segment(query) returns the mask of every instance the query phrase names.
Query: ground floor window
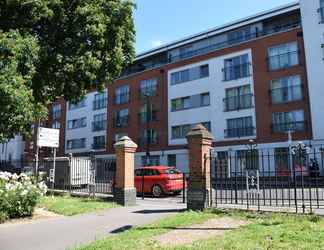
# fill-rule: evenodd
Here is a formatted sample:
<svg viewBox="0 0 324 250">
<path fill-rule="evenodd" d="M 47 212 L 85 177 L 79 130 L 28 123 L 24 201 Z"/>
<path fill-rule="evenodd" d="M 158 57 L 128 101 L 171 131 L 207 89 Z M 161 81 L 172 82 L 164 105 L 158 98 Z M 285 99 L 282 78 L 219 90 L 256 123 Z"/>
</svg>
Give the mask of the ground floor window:
<svg viewBox="0 0 324 250">
<path fill-rule="evenodd" d="M 159 166 L 160 164 L 160 156 L 158 155 L 149 156 L 149 160 L 146 155 L 141 157 L 142 166 Z"/>
</svg>

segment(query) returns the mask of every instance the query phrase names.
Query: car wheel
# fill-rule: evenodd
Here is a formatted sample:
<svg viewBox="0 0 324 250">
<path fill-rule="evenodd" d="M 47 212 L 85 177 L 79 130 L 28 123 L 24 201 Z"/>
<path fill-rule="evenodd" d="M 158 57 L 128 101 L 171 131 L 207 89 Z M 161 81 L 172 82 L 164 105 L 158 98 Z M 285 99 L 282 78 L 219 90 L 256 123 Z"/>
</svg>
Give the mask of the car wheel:
<svg viewBox="0 0 324 250">
<path fill-rule="evenodd" d="M 162 197 L 160 196 L 164 193 L 163 192 L 162 188 L 158 185 L 154 185 L 152 188 L 152 192 L 153 196 L 157 198 L 158 197 Z"/>
</svg>

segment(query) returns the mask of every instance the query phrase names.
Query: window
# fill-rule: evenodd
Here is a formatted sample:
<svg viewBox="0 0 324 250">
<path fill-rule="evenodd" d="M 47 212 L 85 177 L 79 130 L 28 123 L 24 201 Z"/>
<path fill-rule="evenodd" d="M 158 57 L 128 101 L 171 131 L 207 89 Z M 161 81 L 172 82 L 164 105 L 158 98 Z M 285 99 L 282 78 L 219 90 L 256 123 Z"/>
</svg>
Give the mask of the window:
<svg viewBox="0 0 324 250">
<path fill-rule="evenodd" d="M 272 81 L 271 84 L 271 91 L 272 103 L 276 104 L 278 103 L 289 102 L 293 101 L 302 100 L 302 92 L 301 79 L 299 75 L 295 75 L 297 76 L 292 76 L 280 78 Z"/>
<path fill-rule="evenodd" d="M 236 80 L 237 79 L 246 77 L 250 76 L 250 66 L 248 54 L 243 55 L 227 59 L 224 62 L 224 67 L 223 71 L 224 77 L 224 81 Z"/>
<path fill-rule="evenodd" d="M 295 131 L 304 131 L 305 129 L 304 111 L 302 110 L 294 110 L 296 111 L 286 112 L 279 112 L 273 113 L 272 117 L 273 127 L 273 132 L 286 132 L 290 130 Z"/>
<path fill-rule="evenodd" d="M 172 139 L 184 139 L 191 129 L 197 125 L 198 124 L 184 124 L 186 125 L 182 125 L 174 126 L 172 128 Z M 209 121 L 207 122 L 200 123 L 208 130 L 211 131 L 211 122 Z"/>
<path fill-rule="evenodd" d="M 145 156 L 143 156 L 141 157 L 141 161 L 143 166 L 159 166 L 160 164 L 160 156 L 158 155 L 150 155 L 149 157 Z M 145 176 L 145 173 L 144 174 Z"/>
<path fill-rule="evenodd" d="M 78 102 L 76 103 L 69 103 L 69 110 L 72 110 L 82 108 L 86 106 L 86 97 L 84 98 Z"/>
<path fill-rule="evenodd" d="M 275 165 L 276 171 L 278 171 L 280 176 L 280 172 L 281 172 L 284 170 L 288 170 L 289 156 L 289 148 L 275 148 Z"/>
<path fill-rule="evenodd" d="M 228 44 L 230 45 L 235 44 L 251 39 L 251 27 L 250 26 L 237 30 L 233 31 L 228 33 L 227 36 Z"/>
<path fill-rule="evenodd" d="M 290 67 L 294 66 L 299 64 L 298 47 L 297 42 L 293 42 L 284 44 L 272 47 L 268 49 L 269 70 L 273 71 L 274 70 L 284 69 Z"/>
<path fill-rule="evenodd" d="M 107 116 L 106 113 L 101 114 L 95 115 L 94 116 L 94 117 L 92 125 L 92 130 L 93 132 L 98 131 L 106 130 L 107 123 L 106 116 Z"/>
<path fill-rule="evenodd" d="M 107 96 L 106 92 L 102 93 L 95 94 L 93 104 L 93 110 L 96 110 L 103 109 L 107 107 Z"/>
<path fill-rule="evenodd" d="M 146 104 L 142 106 L 141 111 L 139 114 L 139 119 L 140 123 L 144 123 L 142 124 L 149 122 L 157 121 L 157 111 L 154 106 L 155 105 L 150 105 Z"/>
<path fill-rule="evenodd" d="M 141 134 L 141 138 L 139 138 L 139 145 L 143 146 L 144 145 L 148 143 L 150 144 L 154 144 L 158 143 L 158 134 L 156 130 L 152 129 L 144 129 Z"/>
<path fill-rule="evenodd" d="M 246 175 L 245 174 L 244 170 L 252 170 L 259 169 L 259 158 L 258 151 L 254 149 L 255 150 L 242 150 L 236 151 L 237 156 L 236 157 L 236 162 L 237 160 L 236 167 L 238 168 L 237 171 L 241 172 L 242 175 Z"/>
<path fill-rule="evenodd" d="M 68 129 L 75 129 L 82 128 L 87 126 L 87 122 L 86 117 L 83 117 L 83 118 L 71 120 L 68 121 Z"/>
<path fill-rule="evenodd" d="M 216 167 L 217 165 L 216 172 L 217 176 L 222 178 L 230 176 L 229 170 L 229 166 L 228 162 L 231 160 L 228 155 L 228 152 L 226 151 L 220 151 L 222 152 L 217 152 L 217 160 Z"/>
<path fill-rule="evenodd" d="M 128 122 L 129 110 L 127 109 L 121 109 L 123 110 L 116 111 L 114 114 L 114 127 L 124 127 L 128 126 Z"/>
<path fill-rule="evenodd" d="M 106 141 L 105 136 L 96 136 L 94 137 L 93 138 L 93 149 L 97 150 L 104 149 L 105 149 L 106 145 Z"/>
<path fill-rule="evenodd" d="M 195 80 L 209 76 L 209 66 L 208 64 L 200 66 L 172 73 L 171 76 L 171 85 L 179 84 L 182 83 Z"/>
<path fill-rule="evenodd" d="M 245 85 L 243 86 L 226 89 L 226 97 L 224 100 L 224 111 L 231 111 L 236 110 L 247 109 L 252 107 L 252 97 L 253 97 L 251 93 L 250 85 Z"/>
<path fill-rule="evenodd" d="M 54 120 L 56 120 L 60 118 L 61 116 L 61 104 L 54 104 L 52 108 L 53 121 Z"/>
<path fill-rule="evenodd" d="M 320 0 L 320 9 L 319 7 L 318 11 L 320 18 L 320 23 L 324 23 L 324 0 Z"/>
<path fill-rule="evenodd" d="M 193 108 L 196 108 L 204 106 L 209 106 L 210 104 L 210 94 L 208 93 L 205 93 L 201 94 L 190 96 L 174 99 L 171 102 L 171 111 L 176 111 Z"/>
<path fill-rule="evenodd" d="M 115 90 L 115 98 L 114 100 L 115 104 L 121 104 L 128 103 L 129 101 L 129 85 L 125 85 L 120 87 Z"/>
<path fill-rule="evenodd" d="M 56 121 L 55 120 L 52 124 L 52 128 L 55 129 L 60 129 L 60 122 Z"/>
<path fill-rule="evenodd" d="M 166 156 L 168 157 L 167 158 L 168 166 L 175 167 L 176 165 L 176 154 L 170 154 Z"/>
<path fill-rule="evenodd" d="M 86 147 L 86 138 L 80 138 L 82 139 L 78 139 L 68 140 L 67 143 L 67 149 L 81 149 Z"/>
<path fill-rule="evenodd" d="M 157 79 L 155 78 L 153 79 L 145 80 L 141 81 L 140 88 L 140 97 L 142 98 L 146 96 L 155 96 L 157 92 Z"/>
<path fill-rule="evenodd" d="M 227 128 L 225 131 L 225 138 L 243 137 L 250 136 L 254 135 L 253 118 L 249 116 L 249 117 L 236 118 L 227 120 Z"/>
</svg>

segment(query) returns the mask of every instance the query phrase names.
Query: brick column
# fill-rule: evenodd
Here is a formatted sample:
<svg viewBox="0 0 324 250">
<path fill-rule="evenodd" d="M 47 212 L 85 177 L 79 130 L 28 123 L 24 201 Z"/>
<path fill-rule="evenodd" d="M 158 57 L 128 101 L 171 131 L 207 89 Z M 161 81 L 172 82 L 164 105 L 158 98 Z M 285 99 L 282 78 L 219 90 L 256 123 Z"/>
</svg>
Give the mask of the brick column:
<svg viewBox="0 0 324 250">
<path fill-rule="evenodd" d="M 213 135 L 202 125 L 200 124 L 195 127 L 188 133 L 186 137 L 188 142 L 189 156 L 189 178 L 187 200 L 187 208 L 193 210 L 202 210 L 210 206 L 211 202 L 209 199 L 211 191 L 210 173 L 211 169 L 210 155 L 210 151 L 212 147 Z"/>
<path fill-rule="evenodd" d="M 118 141 L 114 146 L 116 153 L 116 174 L 114 194 L 114 198 L 117 203 L 123 206 L 131 206 L 136 204 L 136 190 L 134 184 L 134 156 L 137 146 L 129 137 L 125 136 Z"/>
</svg>

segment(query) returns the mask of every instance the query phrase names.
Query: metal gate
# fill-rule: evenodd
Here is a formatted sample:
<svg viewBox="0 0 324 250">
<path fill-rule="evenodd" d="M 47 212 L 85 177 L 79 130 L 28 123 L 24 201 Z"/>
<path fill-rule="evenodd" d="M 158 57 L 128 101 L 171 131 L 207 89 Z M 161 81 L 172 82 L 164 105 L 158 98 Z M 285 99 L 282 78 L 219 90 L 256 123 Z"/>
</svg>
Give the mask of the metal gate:
<svg viewBox="0 0 324 250">
<path fill-rule="evenodd" d="M 319 209 L 324 209 L 324 148 L 320 147 L 308 147 L 301 143 L 289 148 L 263 149 L 251 148 L 244 150 L 216 152 L 211 152 L 212 164 L 212 170 L 213 204 L 217 206 L 224 206 L 244 208 L 249 209 L 253 207 L 259 210 L 293 209 L 297 212 L 313 212 Z"/>
</svg>

